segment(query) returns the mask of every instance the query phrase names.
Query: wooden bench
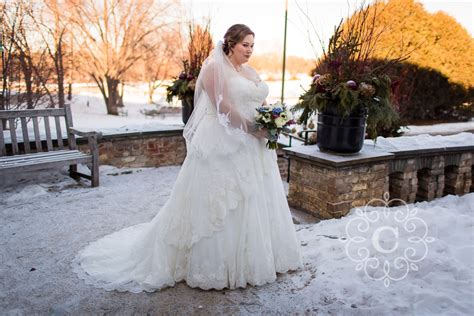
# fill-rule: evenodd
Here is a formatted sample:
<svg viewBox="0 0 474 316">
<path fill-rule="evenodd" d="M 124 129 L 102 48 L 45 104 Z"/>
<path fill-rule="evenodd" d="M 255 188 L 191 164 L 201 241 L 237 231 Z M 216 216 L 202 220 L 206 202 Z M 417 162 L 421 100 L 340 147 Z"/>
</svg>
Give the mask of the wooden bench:
<svg viewBox="0 0 474 316">
<path fill-rule="evenodd" d="M 80 132 L 73 127 L 71 110 L 69 105 L 65 105 L 64 108 L 54 109 L 10 110 L 0 110 L 0 177 L 13 176 L 19 172 L 29 172 L 54 167 L 69 166 L 69 175 L 74 178 L 83 177 L 91 180 L 92 187 L 97 187 L 99 183 L 99 169 L 97 138 L 99 133 L 93 132 Z M 77 150 L 75 134 L 87 138 L 90 152 L 86 153 Z M 87 164 L 91 171 L 91 176 L 77 172 L 77 164 Z M 56 137 L 52 137 L 50 118 L 54 120 Z M 67 138 L 67 145 L 63 139 L 63 130 L 60 125 L 63 120 Z M 40 118 L 43 118 L 44 134 L 40 134 Z M 21 141 L 17 131 L 17 124 L 21 131 Z M 10 136 L 10 142 L 5 136 L 9 130 Z M 30 134 L 34 135 L 34 141 L 30 141 Z"/>
</svg>

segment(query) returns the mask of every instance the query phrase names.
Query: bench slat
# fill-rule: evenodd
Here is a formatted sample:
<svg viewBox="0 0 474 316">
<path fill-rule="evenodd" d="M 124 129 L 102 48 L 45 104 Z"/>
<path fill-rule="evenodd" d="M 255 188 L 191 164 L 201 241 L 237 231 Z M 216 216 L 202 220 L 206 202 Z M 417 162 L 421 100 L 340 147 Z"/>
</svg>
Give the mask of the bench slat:
<svg viewBox="0 0 474 316">
<path fill-rule="evenodd" d="M 22 117 L 20 118 L 22 130 L 23 142 L 25 153 L 30 153 L 31 151 L 29 139 L 27 122 L 25 117 Z"/>
<path fill-rule="evenodd" d="M 64 149 L 62 137 L 62 133 L 61 128 L 60 118 L 57 116 L 55 116 L 54 119 L 55 119 L 56 129 L 56 134 L 57 138 L 58 146 L 61 150 Z"/>
<path fill-rule="evenodd" d="M 63 116 L 65 115 L 65 111 L 62 107 L 57 109 L 42 109 L 20 110 L 0 110 L 0 119 L 7 119 L 23 117 L 30 117 L 53 116 Z"/>
<path fill-rule="evenodd" d="M 12 144 L 12 148 L 13 154 L 19 154 L 18 144 L 16 135 L 15 124 L 15 119 L 11 118 L 9 119 L 8 119 L 10 127 L 10 135 Z"/>
<path fill-rule="evenodd" d="M 4 121 L 0 120 L 0 156 L 6 155 L 6 151 L 4 138 L 3 131 L 4 133 L 3 126 L 3 122 Z"/>
<path fill-rule="evenodd" d="M 54 156 L 50 157 L 46 157 L 39 159 L 33 159 L 23 160 L 11 161 L 1 162 L 0 165 L 0 170 L 6 168 L 7 168 L 24 165 L 32 164 L 36 164 L 45 162 L 58 161 L 70 161 L 80 159 L 84 159 L 88 161 L 91 161 L 91 156 L 90 156 L 83 154 L 74 154 L 76 155 Z"/>
<path fill-rule="evenodd" d="M 0 177 L 13 176 L 19 172 L 37 171 L 48 168 L 69 166 L 69 173 L 74 179 L 78 176 L 91 180 L 91 187 L 99 187 L 99 167 L 97 139 L 97 134 L 92 132 L 83 134 L 88 140 L 90 153 L 84 153 L 77 150 L 75 134 L 69 130 L 73 127 L 70 105 L 66 104 L 64 108 L 56 109 L 0 110 L 0 121 L 8 122 L 11 142 L 11 149 L 4 134 L 6 125 L 0 126 Z M 87 164 L 91 171 L 91 176 L 77 173 L 77 164 Z M 44 119 L 44 129 L 47 147 L 43 148 L 43 130 L 40 135 L 40 117 Z M 67 140 L 63 140 L 62 123 L 66 129 Z M 29 135 L 31 127 L 29 120 L 33 121 L 33 136 Z M 14 122 L 21 122 L 21 134 L 15 130 L 20 129 Z M 69 149 L 64 149 L 66 141 Z M 49 119 L 54 117 L 54 123 Z M 21 142 L 19 134 L 23 136 Z"/>
<path fill-rule="evenodd" d="M 58 151 L 60 150 L 56 151 L 36 153 L 35 153 L 20 155 L 10 156 L 6 156 L 0 157 L 0 163 L 4 161 L 11 161 L 29 159 L 33 159 L 47 157 L 62 155 L 66 155 L 80 153 L 80 151 L 78 150 L 66 150 Z"/>
<path fill-rule="evenodd" d="M 65 104 L 64 107 L 66 115 L 65 118 L 65 124 L 67 133 L 69 149 L 76 149 L 77 147 L 75 138 L 73 134 L 69 132 L 69 129 L 74 126 L 73 123 L 71 108 L 69 104 Z"/>
<path fill-rule="evenodd" d="M 22 171 L 35 170 L 40 170 L 52 167 L 72 165 L 73 164 L 87 164 L 92 163 L 91 157 L 79 157 L 75 158 L 67 159 L 47 160 L 39 162 L 33 162 L 14 165 L 9 166 L 4 168 L 0 164 L 0 171 L 3 173 L 18 172 L 17 168 Z"/>
<path fill-rule="evenodd" d="M 49 151 L 53 150 L 52 142 L 51 137 L 51 133 L 49 121 L 49 117 L 48 116 L 44 116 L 43 119 L 44 119 L 44 123 L 46 136 L 47 146 L 47 150 Z"/>
<path fill-rule="evenodd" d="M 38 121 L 38 117 L 34 117 L 32 118 L 34 131 L 35 141 L 37 152 L 39 152 L 43 151 L 42 148 L 40 137 L 39 126 Z"/>
<path fill-rule="evenodd" d="M 73 162 L 80 161 L 92 162 L 92 157 L 86 154 L 78 152 L 74 154 L 54 156 L 48 157 L 39 158 L 35 158 L 23 160 L 8 161 L 4 161 L 0 162 L 0 170 L 4 169 L 17 168 L 24 166 L 31 165 L 48 163 L 50 162 L 69 161 Z"/>
</svg>

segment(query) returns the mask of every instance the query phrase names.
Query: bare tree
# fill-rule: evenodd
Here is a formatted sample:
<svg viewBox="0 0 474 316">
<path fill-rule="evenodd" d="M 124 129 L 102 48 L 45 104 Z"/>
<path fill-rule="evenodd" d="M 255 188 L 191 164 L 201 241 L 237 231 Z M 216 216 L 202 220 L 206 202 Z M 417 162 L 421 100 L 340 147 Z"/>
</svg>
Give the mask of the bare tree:
<svg viewBox="0 0 474 316">
<path fill-rule="evenodd" d="M 26 104 L 28 109 L 34 108 L 39 103 L 43 103 L 45 96 L 49 101 L 51 107 L 55 104 L 53 93 L 48 85 L 48 82 L 51 76 L 51 65 L 47 59 L 48 58 L 46 50 L 36 43 L 36 39 L 30 30 L 35 27 L 31 18 L 34 14 L 32 5 L 24 1 L 20 0 L 18 3 L 18 13 L 20 17 L 14 37 L 12 39 L 17 51 L 17 56 L 22 73 L 26 91 L 25 90 Z"/>
<path fill-rule="evenodd" d="M 31 17 L 35 25 L 35 29 L 41 37 L 42 43 L 46 48 L 48 54 L 54 65 L 55 74 L 57 86 L 57 98 L 59 107 L 64 107 L 65 101 L 65 88 L 64 90 L 65 73 L 64 60 L 66 55 L 64 42 L 67 26 L 66 21 L 62 13 L 61 7 L 65 4 L 65 0 L 43 0 L 44 6 L 38 9 Z"/>
<path fill-rule="evenodd" d="M 29 17 L 32 9 L 29 3 L 23 0 L 18 0 L 5 3 L 3 12 L 2 29 L 6 30 L 3 41 L 9 43 L 8 56 L 9 60 L 5 62 L 4 69 L 7 73 L 3 76 L 4 82 L 8 88 L 8 108 L 12 107 L 12 98 L 16 98 L 15 106 L 19 107 L 26 103 L 27 108 L 33 108 L 42 98 L 46 87 L 43 76 L 43 72 L 37 67 L 46 66 L 42 54 L 34 51 L 31 46 L 32 38 L 29 34 L 28 31 L 31 26 Z M 16 67 L 21 72 L 15 72 Z M 25 92 L 21 92 L 24 86 Z M 14 77 L 10 75 L 15 74 L 17 75 Z M 9 77 L 8 72 L 11 72 Z"/>
<path fill-rule="evenodd" d="M 174 4 L 174 0 L 169 2 L 148 0 L 70 0 L 68 4 L 69 20 L 74 27 L 74 38 L 80 48 L 77 52 L 82 62 L 81 66 L 92 78 L 98 86 L 106 104 L 108 114 L 118 115 L 118 107 L 123 106 L 122 92 L 119 85 L 124 81 L 125 73 L 145 55 L 156 48 L 159 43 L 153 35 L 161 28 L 171 22 L 167 17 L 167 12 Z"/>
<path fill-rule="evenodd" d="M 6 109 L 24 107 L 33 108 L 39 105 L 46 106 L 54 106 L 56 103 L 56 92 L 50 84 L 54 73 L 53 66 L 41 39 L 37 37 L 37 30 L 33 18 L 35 15 L 36 4 L 25 0 L 6 0 L 2 8 L 2 47 L 4 47 L 2 57 L 2 107 Z"/>
<path fill-rule="evenodd" d="M 12 67 L 13 63 L 14 49 L 13 40 L 12 40 L 15 35 L 16 26 L 18 22 L 18 13 L 19 8 L 17 6 L 12 10 L 11 6 L 9 11 L 7 11 L 7 5 L 6 0 L 1 5 L 1 40 L 0 44 L 2 63 L 2 89 L 0 99 L 0 110 L 6 110 L 10 108 L 11 85 L 13 77 L 14 67 Z"/>
<path fill-rule="evenodd" d="M 168 79 L 178 71 L 178 65 L 180 61 L 178 52 L 179 50 L 178 42 L 176 39 L 179 34 L 178 30 L 170 29 L 172 30 L 163 31 L 156 34 L 159 38 L 158 43 L 152 51 L 145 48 L 146 54 L 144 54 L 140 69 L 141 76 L 141 80 L 147 83 L 148 103 L 153 103 L 153 96 L 156 90 L 163 85 L 164 81 Z"/>
</svg>

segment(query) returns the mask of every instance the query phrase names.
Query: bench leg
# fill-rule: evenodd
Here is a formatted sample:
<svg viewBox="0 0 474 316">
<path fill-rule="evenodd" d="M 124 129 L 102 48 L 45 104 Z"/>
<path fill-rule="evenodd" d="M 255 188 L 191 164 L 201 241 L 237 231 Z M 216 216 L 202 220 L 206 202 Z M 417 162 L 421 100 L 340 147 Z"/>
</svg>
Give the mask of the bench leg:
<svg viewBox="0 0 474 316">
<path fill-rule="evenodd" d="M 97 136 L 95 135 L 90 137 L 89 138 L 90 149 L 92 156 L 91 177 L 91 182 L 92 187 L 96 187 L 99 186 L 99 152 L 97 142 Z"/>
<path fill-rule="evenodd" d="M 71 177 L 76 180 L 79 180 L 80 178 L 80 177 L 77 173 L 77 165 L 70 165 L 69 168 L 69 173 L 70 177 Z"/>
<path fill-rule="evenodd" d="M 99 185 L 99 166 L 98 161 L 94 163 L 93 163 L 91 167 L 91 186 L 94 187 L 98 187 Z"/>
</svg>

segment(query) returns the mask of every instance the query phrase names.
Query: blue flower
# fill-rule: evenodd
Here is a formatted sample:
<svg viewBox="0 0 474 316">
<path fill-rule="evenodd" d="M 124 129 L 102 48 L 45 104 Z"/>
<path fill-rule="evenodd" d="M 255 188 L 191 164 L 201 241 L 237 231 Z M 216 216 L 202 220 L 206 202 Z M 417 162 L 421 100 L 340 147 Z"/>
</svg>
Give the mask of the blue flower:
<svg viewBox="0 0 474 316">
<path fill-rule="evenodd" d="M 284 111 L 283 110 L 282 108 L 275 108 L 272 110 L 272 114 L 278 115 L 279 114 Z"/>
</svg>

